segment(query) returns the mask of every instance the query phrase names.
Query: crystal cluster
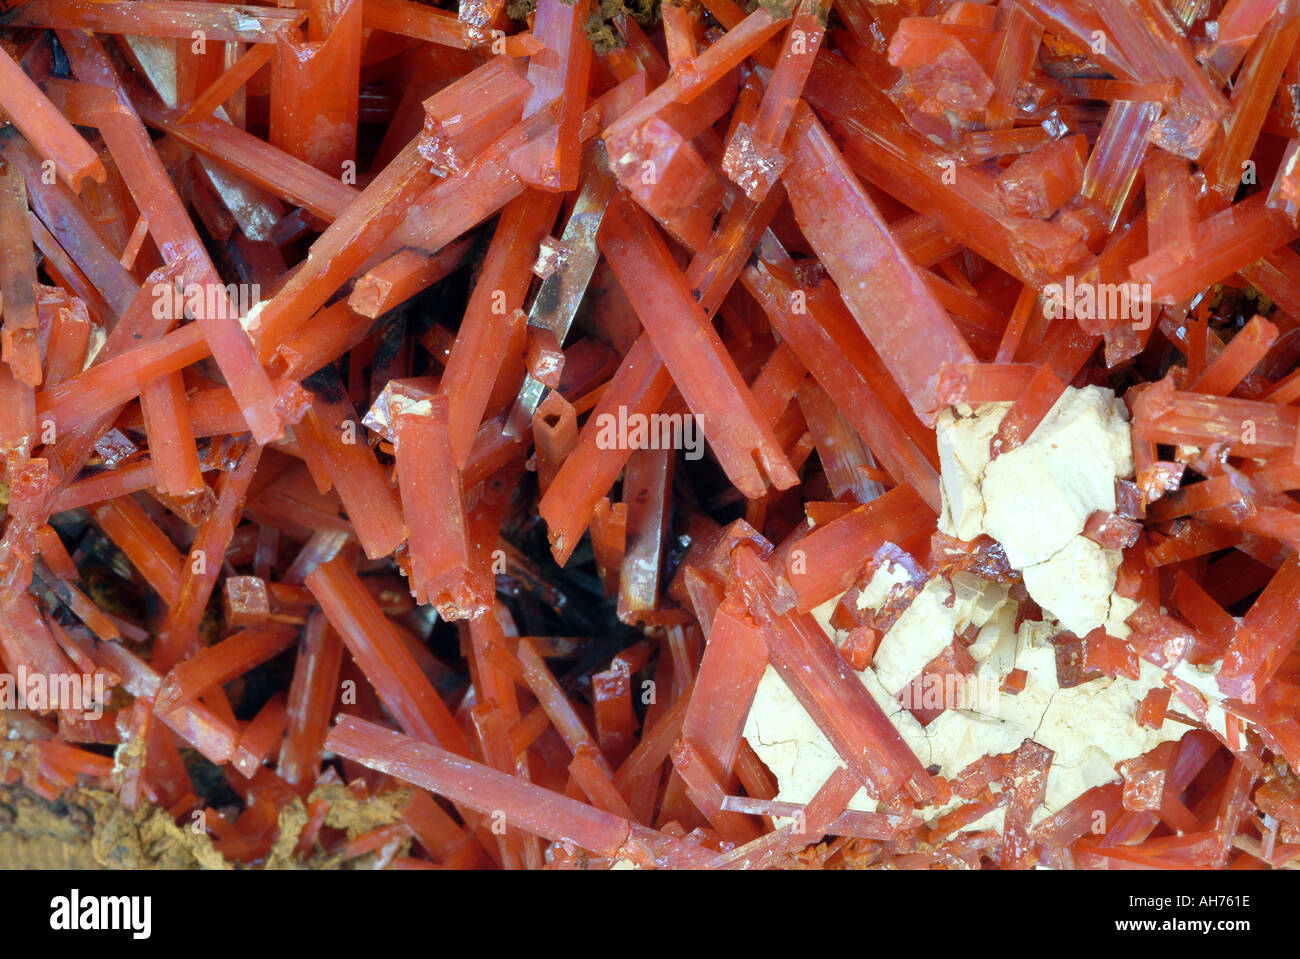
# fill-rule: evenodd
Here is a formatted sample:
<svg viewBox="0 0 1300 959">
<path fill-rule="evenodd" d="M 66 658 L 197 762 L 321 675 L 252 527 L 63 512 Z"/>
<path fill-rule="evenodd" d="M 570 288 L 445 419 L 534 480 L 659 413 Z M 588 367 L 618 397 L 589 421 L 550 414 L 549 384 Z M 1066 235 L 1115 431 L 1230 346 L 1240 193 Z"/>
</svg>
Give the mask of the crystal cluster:
<svg viewBox="0 0 1300 959">
<path fill-rule="evenodd" d="M 192 859 L 205 867 L 302 865 L 395 868 L 1296 868 L 1300 854 L 1300 260 L 1300 2 L 793 0 L 674 0 L 641 21 L 588 0 L 463 0 L 452 10 L 410 0 L 297 0 L 273 6 L 155 0 L 27 0 L 0 14 L 0 786 L 52 801 L 86 792 L 171 826 L 198 823 Z"/>
</svg>

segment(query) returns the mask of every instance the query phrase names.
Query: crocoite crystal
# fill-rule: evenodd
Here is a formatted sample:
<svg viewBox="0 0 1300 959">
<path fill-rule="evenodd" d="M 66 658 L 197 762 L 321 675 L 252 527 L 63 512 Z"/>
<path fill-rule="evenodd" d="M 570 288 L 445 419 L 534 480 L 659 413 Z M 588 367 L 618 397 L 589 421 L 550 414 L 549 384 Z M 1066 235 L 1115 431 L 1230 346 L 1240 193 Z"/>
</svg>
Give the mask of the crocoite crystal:
<svg viewBox="0 0 1300 959">
<path fill-rule="evenodd" d="M 52 799 L 88 786 L 205 831 L 194 848 L 201 864 L 367 863 L 386 868 L 738 868 L 868 865 L 908 868 L 1293 867 L 1300 859 L 1300 459 L 1297 3 L 1007 2 L 674 3 L 642 21 L 586 1 L 542 0 L 521 20 L 501 0 L 464 0 L 454 12 L 410 0 L 305 0 L 276 8 L 162 0 L 28 0 L 0 18 L 0 787 Z M 338 829 L 337 803 L 369 804 L 365 828 Z"/>
</svg>

